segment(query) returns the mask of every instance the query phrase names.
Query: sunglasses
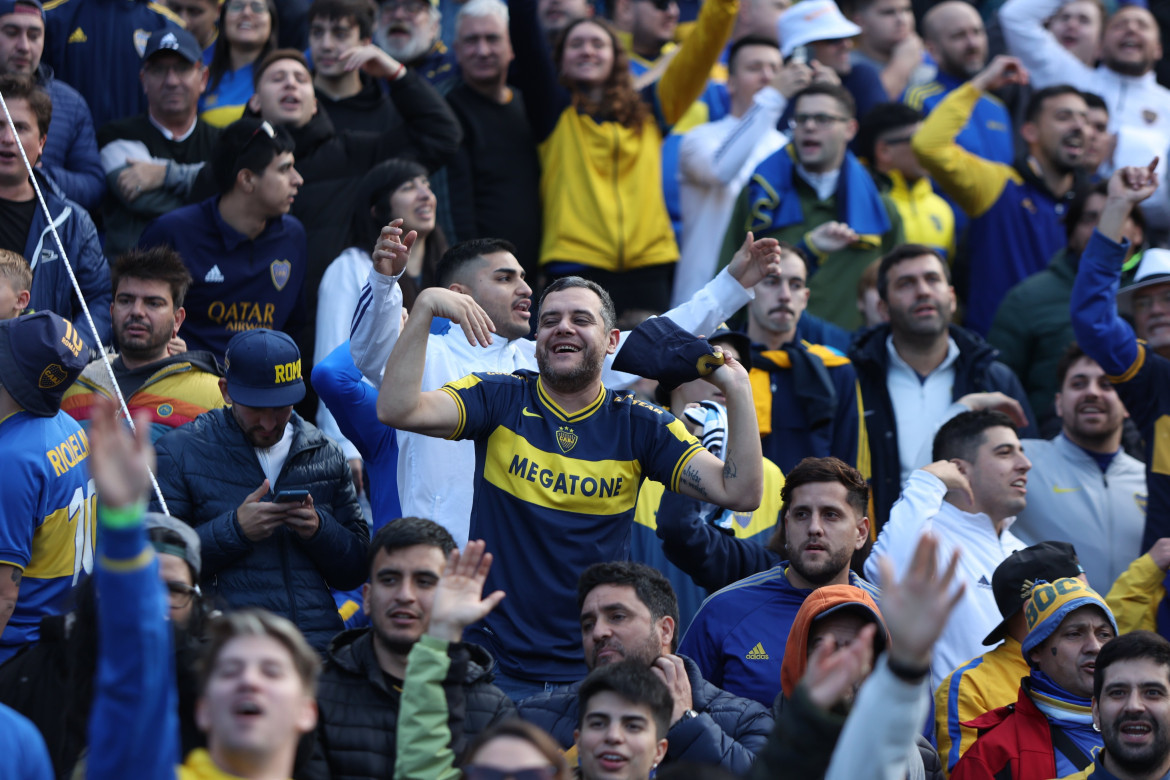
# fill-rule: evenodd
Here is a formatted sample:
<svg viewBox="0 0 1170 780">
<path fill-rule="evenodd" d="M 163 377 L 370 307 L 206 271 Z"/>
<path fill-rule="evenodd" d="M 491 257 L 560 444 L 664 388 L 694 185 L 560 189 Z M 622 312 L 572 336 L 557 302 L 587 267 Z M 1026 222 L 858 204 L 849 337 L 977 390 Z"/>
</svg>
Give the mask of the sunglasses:
<svg viewBox="0 0 1170 780">
<path fill-rule="evenodd" d="M 462 769 L 465 780 L 551 780 L 556 777 L 557 772 L 555 768 L 551 766 L 510 771 L 475 765 L 466 765 Z"/>
</svg>

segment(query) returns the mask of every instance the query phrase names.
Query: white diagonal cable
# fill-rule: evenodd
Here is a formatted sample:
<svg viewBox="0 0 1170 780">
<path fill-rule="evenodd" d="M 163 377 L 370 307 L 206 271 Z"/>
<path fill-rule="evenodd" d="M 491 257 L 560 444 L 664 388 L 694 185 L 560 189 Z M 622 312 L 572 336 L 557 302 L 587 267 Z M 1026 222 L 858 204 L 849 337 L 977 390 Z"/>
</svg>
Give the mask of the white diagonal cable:
<svg viewBox="0 0 1170 780">
<path fill-rule="evenodd" d="M 122 413 L 132 430 L 136 432 L 136 427 L 113 371 L 112 366 L 94 322 L 88 305 L 62 243 L 50 212 L 16 129 L 4 96 L 0 92 L 0 107 L 11 130 L 42 210 L 45 215 L 51 232 L 81 306 L 86 319 L 96 343 L 112 387 L 116 395 Z M 170 514 L 155 475 L 148 466 L 148 474 L 155 494 L 164 513 Z"/>
</svg>

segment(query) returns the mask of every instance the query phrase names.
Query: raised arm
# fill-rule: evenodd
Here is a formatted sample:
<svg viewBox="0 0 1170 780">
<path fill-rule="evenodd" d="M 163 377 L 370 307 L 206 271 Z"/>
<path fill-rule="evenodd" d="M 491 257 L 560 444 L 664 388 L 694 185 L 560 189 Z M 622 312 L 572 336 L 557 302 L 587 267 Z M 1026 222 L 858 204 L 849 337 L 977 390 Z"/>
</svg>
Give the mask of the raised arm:
<svg viewBox="0 0 1170 780">
<path fill-rule="evenodd" d="M 400 333 L 402 325 L 402 293 L 398 283 L 409 256 L 409 249 L 418 235 L 413 231 L 402 237 L 402 219 L 397 219 L 383 227 L 372 254 L 373 267 L 359 295 L 359 299 L 350 323 L 350 352 L 354 363 L 365 378 L 376 387 L 380 387 L 385 363 Z"/>
<path fill-rule="evenodd" d="M 1035 90 L 1058 84 L 1090 85 L 1093 79 L 1093 69 L 1064 47 L 1044 25 L 1069 0 L 1009 0 L 1000 7 L 998 14 L 1005 43 L 1009 54 L 1019 58 L 1030 71 Z"/>
<path fill-rule="evenodd" d="M 387 361 L 377 403 L 378 418 L 381 422 L 394 428 L 437 437 L 448 437 L 457 433 L 461 420 L 461 410 L 454 398 L 444 390 L 421 392 L 427 340 L 433 316 L 444 317 L 462 326 L 471 344 L 486 346 L 491 343 L 494 327 L 486 313 L 470 296 L 441 288 L 427 288 L 421 292 L 415 302 L 414 312 L 405 325 Z"/>
<path fill-rule="evenodd" d="M 926 118 L 911 141 L 913 151 L 933 179 L 971 217 L 978 217 L 988 210 L 998 199 L 1009 179 L 1019 175 L 1009 166 L 986 160 L 962 148 L 955 139 L 969 120 L 977 102 L 985 92 L 1009 84 L 1027 83 L 1027 73 L 1017 59 L 1001 55 L 996 57 L 982 72 L 944 98 Z"/>
<path fill-rule="evenodd" d="M 703 4 L 693 29 L 667 67 L 661 79 L 655 87 L 656 98 L 661 108 L 661 115 L 668 127 L 678 121 L 694 101 L 703 93 L 712 68 L 716 63 L 731 34 L 738 8 L 738 0 L 709 0 Z"/>
<path fill-rule="evenodd" d="M 1070 300 L 1072 324 L 1077 340 L 1088 356 L 1100 364 L 1109 376 L 1125 376 L 1136 364 L 1142 352 L 1131 328 L 1117 313 L 1116 300 L 1122 266 L 1128 245 L 1122 236 L 1122 225 L 1133 209 L 1157 189 L 1158 177 L 1154 172 L 1157 162 L 1156 157 L 1147 168 L 1122 168 L 1115 172 L 1108 182 L 1107 199 L 1097 227 L 1083 252 Z"/>
<path fill-rule="evenodd" d="M 763 491 L 763 471 L 761 446 L 748 373 L 740 363 L 729 357 L 726 362 L 708 377 L 726 395 L 728 415 L 727 449 L 724 461 L 702 448 L 684 467 L 679 479 L 679 492 L 736 511 L 753 511 L 759 506 Z"/>
<path fill-rule="evenodd" d="M 523 93 L 525 106 L 535 141 L 539 144 L 551 134 L 560 115 L 572 103 L 568 90 L 560 84 L 546 37 L 540 25 L 537 12 L 537 0 L 510 0 L 509 7 L 509 31 L 515 57 L 509 76 L 509 81 Z"/>
</svg>

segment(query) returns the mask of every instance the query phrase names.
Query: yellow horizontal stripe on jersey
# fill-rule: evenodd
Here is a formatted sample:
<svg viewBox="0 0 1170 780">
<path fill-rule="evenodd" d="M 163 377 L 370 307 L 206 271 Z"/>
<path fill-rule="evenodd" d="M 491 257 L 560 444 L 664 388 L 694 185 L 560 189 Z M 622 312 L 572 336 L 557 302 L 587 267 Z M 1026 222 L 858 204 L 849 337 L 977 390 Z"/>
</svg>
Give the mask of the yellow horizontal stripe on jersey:
<svg viewBox="0 0 1170 780">
<path fill-rule="evenodd" d="M 635 460 L 583 460 L 539 449 L 506 427 L 500 426 L 489 437 L 483 475 L 487 482 L 521 500 L 544 508 L 593 515 L 616 515 L 632 510 L 635 504 L 641 473 L 640 463 Z"/>
<path fill-rule="evenodd" d="M 93 523 L 86 529 L 84 525 L 84 519 L 80 513 L 71 518 L 68 507 L 63 507 L 46 516 L 34 534 L 29 565 L 23 570 L 26 577 L 45 579 L 73 576 L 86 554 L 91 555 L 95 540 Z M 91 519 L 96 510 L 96 497 L 91 497 L 92 506 L 88 507 Z M 84 538 L 87 530 L 89 539 Z M 83 527 L 78 527 L 79 521 Z"/>
</svg>

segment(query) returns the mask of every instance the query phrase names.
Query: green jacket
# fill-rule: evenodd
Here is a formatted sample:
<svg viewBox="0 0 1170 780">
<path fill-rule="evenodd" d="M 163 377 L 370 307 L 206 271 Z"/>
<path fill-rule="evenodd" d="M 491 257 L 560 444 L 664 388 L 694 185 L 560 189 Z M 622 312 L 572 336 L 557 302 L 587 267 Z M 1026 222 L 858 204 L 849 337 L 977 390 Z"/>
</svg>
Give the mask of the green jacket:
<svg viewBox="0 0 1170 780">
<path fill-rule="evenodd" d="M 754 235 L 756 239 L 770 237 L 796 245 L 807 253 L 812 263 L 808 283 L 811 293 L 808 312 L 850 331 L 858 329 L 863 323 L 856 306 L 858 281 L 868 264 L 905 242 L 901 219 L 893 202 L 886 196 L 881 196 L 893 229 L 882 235 L 880 246 L 853 245 L 830 255 L 819 255 L 805 240 L 807 233 L 823 223 L 839 219 L 836 195 L 824 201 L 818 201 L 814 190 L 802 179 L 794 174 L 796 187 L 805 219 L 804 223 Z M 747 191 L 745 186 L 736 202 L 723 243 L 720 255 L 720 267 L 727 265 L 743 243 L 750 217 Z"/>
<path fill-rule="evenodd" d="M 1045 269 L 1022 281 L 1010 289 L 997 311 L 987 338 L 999 351 L 998 360 L 1007 365 L 1021 380 L 1041 428 L 1054 417 L 1054 395 L 1060 389 L 1056 372 L 1057 366 L 1066 348 L 1075 341 L 1070 314 L 1070 299 L 1079 261 L 1066 247 L 1055 254 Z"/>
</svg>

